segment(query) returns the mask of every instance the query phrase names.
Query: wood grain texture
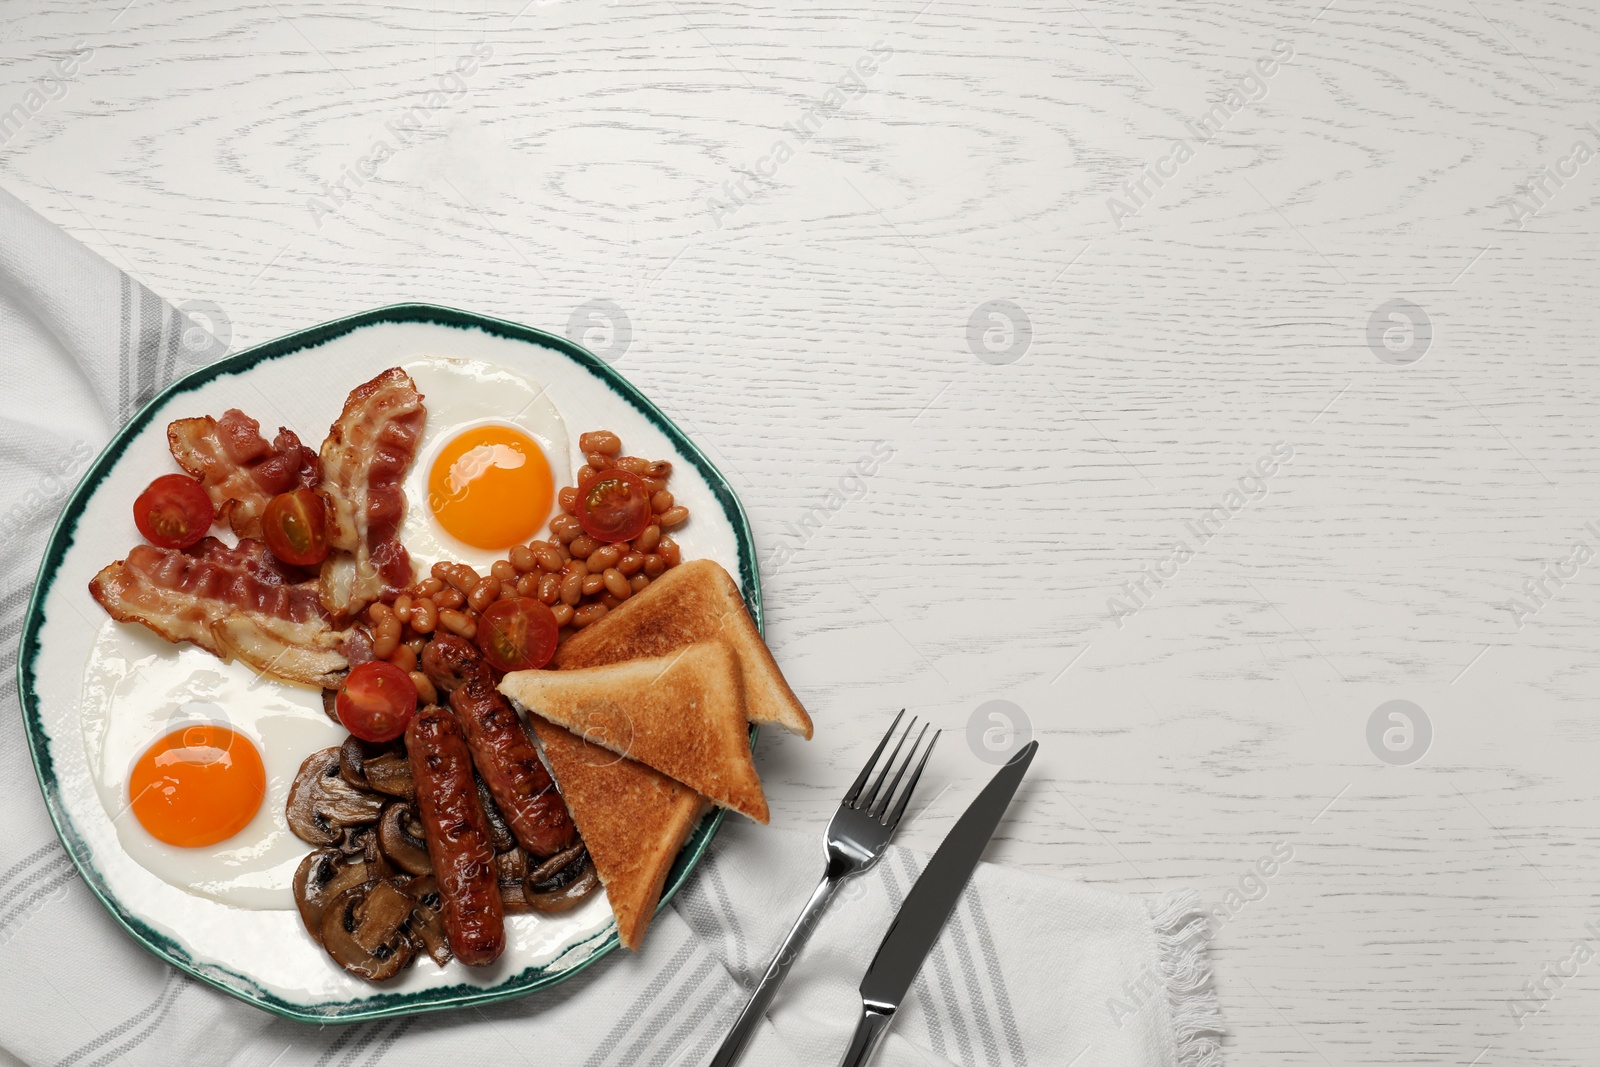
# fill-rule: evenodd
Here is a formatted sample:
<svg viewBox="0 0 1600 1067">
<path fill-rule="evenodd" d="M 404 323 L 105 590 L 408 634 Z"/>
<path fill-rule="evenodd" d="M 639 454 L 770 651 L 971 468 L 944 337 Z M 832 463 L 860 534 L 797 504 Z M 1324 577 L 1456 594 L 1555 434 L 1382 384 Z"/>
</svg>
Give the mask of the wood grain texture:
<svg viewBox="0 0 1600 1067">
<path fill-rule="evenodd" d="M 819 724 L 814 743 L 766 735 L 759 754 L 777 825 L 818 828 L 891 711 L 906 704 L 948 729 L 907 841 L 931 849 L 989 770 L 966 744 L 967 722 L 985 700 L 1013 700 L 1044 747 L 991 855 L 995 860 L 1138 893 L 1192 886 L 1217 902 L 1278 842 L 1295 850 L 1264 895 L 1219 928 L 1213 947 L 1234 1064 L 1592 1064 L 1600 1053 L 1600 962 L 1589 963 L 1519 1028 L 1506 1005 L 1600 919 L 1590 888 L 1600 859 L 1596 642 L 1600 561 L 1586 567 L 1520 628 L 1502 604 L 1600 522 L 1594 478 L 1597 161 L 1580 168 L 1519 228 L 1509 199 L 1600 122 L 1600 14 L 1588 3 L 1212 2 L 885 0 L 869 5 L 388 3 L 53 0 L 5 6 L 0 108 L 11 106 L 80 40 L 95 50 L 71 83 L 0 148 L 0 182 L 169 299 L 219 303 L 237 348 L 369 306 L 421 298 L 564 331 L 575 307 L 610 299 L 630 318 L 633 340 L 618 366 L 700 441 L 741 493 L 767 555 L 879 440 L 894 454 L 765 579 L 772 647 Z M 493 51 L 418 135 L 321 224 L 308 205 L 477 44 Z M 1119 227 L 1107 206 L 1278 42 L 1291 59 Z M 1373 709 L 1399 697 L 1422 706 L 1435 729 L 1431 750 L 1414 766 L 1383 765 L 1365 740 Z M 1369 318 L 1396 297 L 1422 307 L 1433 333 L 1424 359 L 1405 367 L 1382 362 L 1368 346 Z M 992 366 L 969 347 L 968 316 L 996 298 L 1025 310 L 1033 341 L 1018 361 Z M 1203 547 L 1185 530 L 1279 441 L 1295 456 Z M 879 41 L 893 53 L 808 141 L 786 133 Z M 1183 539 L 1194 556 L 1120 627 L 1106 601 Z M 719 218 L 708 205 L 789 136 L 795 149 L 747 204 Z"/>
</svg>

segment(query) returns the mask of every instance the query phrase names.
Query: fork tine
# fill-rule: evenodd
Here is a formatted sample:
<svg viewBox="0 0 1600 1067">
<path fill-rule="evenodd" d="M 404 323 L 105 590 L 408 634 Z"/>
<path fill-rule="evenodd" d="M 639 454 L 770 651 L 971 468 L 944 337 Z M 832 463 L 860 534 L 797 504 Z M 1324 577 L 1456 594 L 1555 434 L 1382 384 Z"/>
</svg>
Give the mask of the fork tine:
<svg viewBox="0 0 1600 1067">
<path fill-rule="evenodd" d="M 888 758 L 881 767 L 872 785 L 856 806 L 857 811 L 866 811 L 871 808 L 890 771 L 893 767 L 905 742 L 916 727 L 917 717 L 913 716 Z"/>
<path fill-rule="evenodd" d="M 887 818 L 885 824 L 891 831 L 896 828 L 918 783 L 921 774 L 942 731 L 935 731 L 914 772 L 911 776 L 898 803 Z"/>
<path fill-rule="evenodd" d="M 913 746 L 896 770 L 893 778 L 886 789 L 878 796 L 867 813 L 872 818 L 877 819 L 881 817 L 894 797 L 895 791 L 905 772 L 916 757 L 917 752 L 932 723 L 924 723 Z M 910 730 L 906 732 L 909 737 Z"/>
<path fill-rule="evenodd" d="M 853 784 L 843 801 L 845 806 L 855 807 L 855 802 L 877 761 L 900 722 L 906 709 L 902 708 L 881 741 Z"/>
</svg>

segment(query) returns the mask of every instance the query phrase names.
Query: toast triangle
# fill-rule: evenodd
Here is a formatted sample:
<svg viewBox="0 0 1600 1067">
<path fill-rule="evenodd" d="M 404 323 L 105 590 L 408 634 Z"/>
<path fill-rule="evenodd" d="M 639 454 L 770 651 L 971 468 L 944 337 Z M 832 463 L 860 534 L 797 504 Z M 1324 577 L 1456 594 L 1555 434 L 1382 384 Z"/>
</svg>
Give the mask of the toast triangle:
<svg viewBox="0 0 1600 1067">
<path fill-rule="evenodd" d="M 743 683 L 745 713 L 751 722 L 775 724 L 810 740 L 814 724 L 783 676 L 748 613 L 733 577 L 713 560 L 696 560 L 668 569 L 640 592 L 610 610 L 602 619 L 569 637 L 558 649 L 551 663 L 558 669 L 588 667 L 642 657 L 664 656 L 693 643 L 716 638 L 726 643 L 737 655 Z"/>
<path fill-rule="evenodd" d="M 540 670 L 512 672 L 502 680 L 499 690 L 524 708 L 616 754 L 635 760 L 687 785 L 714 803 L 766 824 L 770 813 L 750 751 L 739 666 L 734 652 L 722 641 L 701 641 L 665 656 L 641 658 L 602 666 L 558 671 Z"/>
<path fill-rule="evenodd" d="M 671 866 L 704 811 L 704 801 L 688 787 L 634 761 L 621 758 L 535 715 L 528 718 L 541 750 L 587 848 L 615 916 L 622 945 L 636 951 L 652 919 Z"/>
</svg>

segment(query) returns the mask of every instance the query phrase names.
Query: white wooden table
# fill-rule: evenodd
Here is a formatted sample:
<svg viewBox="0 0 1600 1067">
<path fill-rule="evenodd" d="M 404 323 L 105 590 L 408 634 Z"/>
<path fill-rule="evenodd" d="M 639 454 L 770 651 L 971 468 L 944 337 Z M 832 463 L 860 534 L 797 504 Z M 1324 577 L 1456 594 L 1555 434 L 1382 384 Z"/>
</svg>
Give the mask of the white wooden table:
<svg viewBox="0 0 1600 1067">
<path fill-rule="evenodd" d="M 1594 489 L 1596 221 L 1600 14 L 1587 2 L 1194 2 L 894 0 L 793 11 L 749 4 L 146 0 L 11 0 L 1 13 L 0 119 L 0 183 L 161 293 L 215 323 L 237 349 L 328 318 L 408 298 L 453 305 L 587 337 L 698 439 L 742 494 L 762 547 L 771 644 L 820 725 L 815 742 L 765 736 L 759 755 L 779 825 L 818 828 L 891 710 L 907 704 L 949 730 L 908 842 L 931 849 L 991 767 L 978 754 L 1008 738 L 985 702 L 1011 701 L 1044 748 L 991 858 L 1138 894 L 1192 885 L 1228 910 L 1213 945 L 1233 1064 L 1592 1064 L 1600 1054 L 1600 962 L 1584 961 L 1521 1026 L 1508 1005 L 1591 934 L 1600 832 L 1595 614 L 1600 551 L 1600 494 Z M 1427 717 L 1379 722 L 1398 752 L 1368 741 L 1369 718 L 1388 700 L 1408 700 Z M 892 453 L 847 501 L 829 495 L 878 442 Z M 1243 499 L 1227 496 L 1275 446 L 1293 455 Z M 1248 873 L 1276 848 L 1294 857 L 1259 885 Z M 1571 577 L 1526 594 L 1548 563 Z"/>
</svg>

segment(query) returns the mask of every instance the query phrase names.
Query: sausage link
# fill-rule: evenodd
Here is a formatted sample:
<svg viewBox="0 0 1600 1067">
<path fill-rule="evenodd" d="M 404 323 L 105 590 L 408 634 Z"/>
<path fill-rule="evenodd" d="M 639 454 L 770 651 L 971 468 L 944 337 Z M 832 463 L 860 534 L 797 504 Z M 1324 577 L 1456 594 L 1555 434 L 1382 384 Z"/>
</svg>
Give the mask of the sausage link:
<svg viewBox="0 0 1600 1067">
<path fill-rule="evenodd" d="M 433 706 L 418 713 L 405 731 L 420 820 L 442 900 L 442 916 L 451 950 L 462 963 L 474 966 L 488 965 L 500 956 L 505 946 L 504 914 L 489 826 L 474 785 L 472 759 L 459 722 L 448 711 Z"/>
<path fill-rule="evenodd" d="M 532 857 L 545 858 L 571 845 L 576 833 L 563 800 L 526 733 L 516 712 L 497 690 L 486 669 L 452 692 L 450 702 L 460 722 L 477 769 L 517 840 Z"/>
</svg>

